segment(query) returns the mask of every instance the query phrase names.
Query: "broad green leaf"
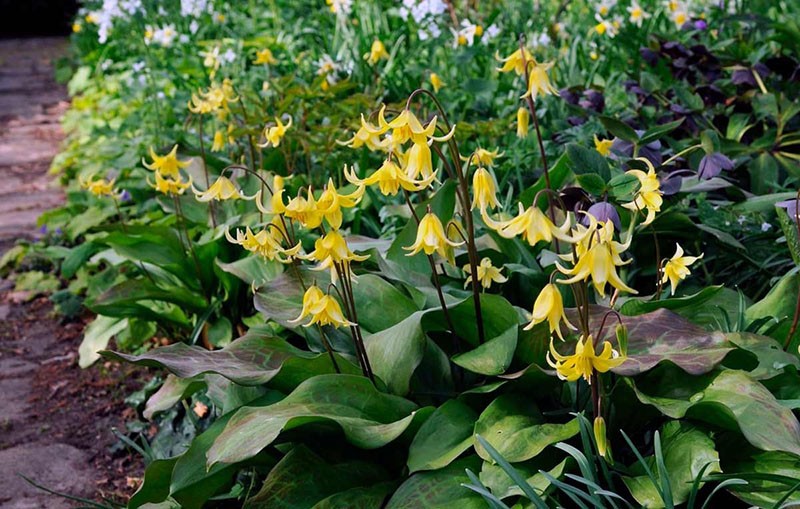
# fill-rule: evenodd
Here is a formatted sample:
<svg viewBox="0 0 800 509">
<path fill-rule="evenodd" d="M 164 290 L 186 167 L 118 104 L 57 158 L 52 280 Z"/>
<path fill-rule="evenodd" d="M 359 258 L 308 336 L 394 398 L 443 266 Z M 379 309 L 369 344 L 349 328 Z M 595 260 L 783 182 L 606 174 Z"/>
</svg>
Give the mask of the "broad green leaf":
<svg viewBox="0 0 800 509">
<path fill-rule="evenodd" d="M 247 509 L 309 509 L 331 496 L 358 487 L 367 487 L 385 480 L 386 474 L 376 464 L 359 461 L 350 461 L 338 464 L 331 464 L 312 452 L 305 445 L 297 445 L 270 471 L 259 492 L 243 506 Z"/>
<path fill-rule="evenodd" d="M 544 467 L 539 459 L 514 464 L 513 466 L 540 495 L 550 488 L 550 481 L 539 472 L 543 470 L 557 479 L 562 477 L 567 470 L 569 460 L 565 459 L 549 469 Z M 523 491 L 508 475 L 499 465 L 486 461 L 482 465 L 480 476 L 480 481 L 489 488 L 499 498 L 503 499 L 514 496 L 523 496 Z"/>
<path fill-rule="evenodd" d="M 743 251 L 747 248 L 727 232 L 702 224 L 696 224 L 695 226 L 703 232 L 710 234 L 723 244 Z"/>
<path fill-rule="evenodd" d="M 485 375 L 498 375 L 504 373 L 511 364 L 517 344 L 518 326 L 515 324 L 497 336 L 489 339 L 483 344 L 470 351 L 453 356 L 452 361 L 456 364 L 472 372 Z"/>
<path fill-rule="evenodd" d="M 225 263 L 219 260 L 216 261 L 217 265 L 225 272 L 232 274 L 240 279 L 249 286 L 254 286 L 257 288 L 272 280 L 284 271 L 283 265 L 276 261 L 270 261 L 258 256 L 251 255 L 231 263 Z"/>
<path fill-rule="evenodd" d="M 550 178 L 550 184 L 553 189 L 558 189 L 564 184 L 571 173 L 568 162 L 568 158 L 566 154 L 562 154 L 550 168 L 548 174 Z M 547 188 L 547 182 L 543 174 L 534 185 L 521 192 L 517 200 L 526 207 L 530 207 L 537 193 Z M 546 196 L 541 196 L 537 205 L 543 209 L 547 206 L 548 200 Z"/>
<path fill-rule="evenodd" d="M 705 465 L 711 464 L 705 471 L 705 476 L 720 471 L 719 458 L 714 443 L 708 435 L 689 423 L 680 421 L 672 421 L 665 424 L 661 430 L 662 451 L 674 503 L 680 504 L 686 501 L 692 488 L 692 483 Z M 652 481 L 645 473 L 641 465 L 637 464 L 630 467 L 631 472 L 642 474 L 630 477 L 623 477 L 624 482 L 637 502 L 644 507 L 656 509 L 664 507 L 664 503 Z M 653 456 L 645 458 L 650 469 L 659 481 L 659 490 L 661 483 L 655 459 Z"/>
<path fill-rule="evenodd" d="M 478 416 L 470 407 L 458 400 L 451 399 L 435 410 L 431 416 L 421 426 L 409 448 L 407 465 L 410 473 L 423 470 L 434 470 L 448 465 L 472 445 L 472 437 L 474 424 Z"/>
<path fill-rule="evenodd" d="M 282 431 L 315 422 L 332 422 L 339 425 L 348 441 L 360 448 L 371 449 L 383 446 L 397 438 L 411 423 L 416 413 L 417 407 L 414 403 L 399 397 L 381 393 L 364 376 L 338 375 L 318 375 L 303 382 L 288 396 L 280 402 L 264 407 L 245 407 L 237 411 L 208 453 L 208 464 L 231 463 L 245 460 L 254 456 L 275 440 Z"/>
<path fill-rule="evenodd" d="M 84 337 L 79 347 L 79 366 L 85 369 L 101 358 L 100 352 L 106 349 L 111 338 L 126 328 L 128 324 L 128 319 L 98 315 L 86 328 L 84 332 Z"/>
<path fill-rule="evenodd" d="M 603 186 L 610 178 L 610 172 L 608 162 L 597 150 L 587 148 L 575 143 L 569 143 L 566 148 L 566 152 L 571 170 L 580 180 L 580 176 L 587 174 L 593 174 L 597 176 L 601 179 Z"/>
<path fill-rule="evenodd" d="M 779 202 L 791 199 L 796 197 L 796 192 L 784 192 L 765 195 L 748 197 L 745 201 L 736 204 L 731 207 L 731 211 L 735 214 L 759 212 L 764 213 L 771 213 L 775 208 L 775 204 Z"/>
<path fill-rule="evenodd" d="M 284 386 L 290 386 L 316 374 L 335 372 L 328 353 L 314 353 L 299 349 L 290 344 L 283 339 L 271 336 L 268 327 L 264 326 L 253 329 L 221 350 L 211 351 L 201 347 L 178 343 L 150 351 L 137 356 L 115 352 L 103 352 L 107 357 L 121 359 L 135 364 L 165 368 L 180 378 L 191 378 L 204 373 L 217 373 L 239 384 L 248 385 L 257 385 L 269 382 L 280 373 Z M 357 368 L 342 357 L 336 357 L 340 368 L 349 372 L 355 372 Z"/>
<path fill-rule="evenodd" d="M 778 185 L 779 170 L 777 160 L 767 152 L 763 152 L 749 164 L 748 168 L 750 175 L 751 191 L 758 195 L 765 194 L 775 189 Z"/>
<path fill-rule="evenodd" d="M 143 414 L 144 418 L 150 420 L 155 413 L 169 409 L 175 404 L 201 389 L 205 386 L 202 382 L 191 378 L 183 379 L 170 374 L 167 377 L 161 387 L 151 396 L 147 400 Z"/>
<path fill-rule="evenodd" d="M 332 495 L 314 505 L 312 509 L 372 509 L 381 507 L 383 503 L 396 487 L 397 483 L 393 482 L 383 482 L 372 486 L 352 488 Z"/>
<path fill-rule="evenodd" d="M 99 295 L 86 301 L 86 306 L 97 313 L 110 316 L 131 317 L 150 319 L 169 319 L 166 310 L 162 313 L 143 306 L 143 303 L 149 301 L 172 304 L 189 312 L 201 312 L 207 307 L 207 303 L 202 295 L 191 290 L 173 285 L 168 288 L 158 287 L 144 279 L 127 279 L 115 285 Z"/>
<path fill-rule="evenodd" d="M 769 336 L 784 344 L 790 331 L 796 307 L 798 295 L 800 288 L 800 274 L 795 273 L 783 276 L 764 298 L 750 306 L 745 313 L 745 317 L 748 322 L 752 322 L 761 318 L 770 317 L 782 322 L 777 326 L 771 329 Z M 797 330 L 791 340 L 787 351 L 796 351 L 800 336 L 800 330 Z"/>
<path fill-rule="evenodd" d="M 633 175 L 625 173 L 613 177 L 608 183 L 607 187 L 610 195 L 620 200 L 631 200 L 635 192 L 639 187 L 639 180 Z"/>
<path fill-rule="evenodd" d="M 800 455 L 800 424 L 789 409 L 783 407 L 767 389 L 744 372 L 736 370 L 725 370 L 718 374 L 703 388 L 696 388 L 664 396 L 657 393 L 646 394 L 634 386 L 637 397 L 644 403 L 652 405 L 668 417 L 675 419 L 686 417 L 704 421 L 723 428 L 740 430 L 749 443 L 760 449 L 770 451 L 782 451 Z"/>
<path fill-rule="evenodd" d="M 125 231 L 112 231 L 103 239 L 104 243 L 110 246 L 119 254 L 131 260 L 155 265 L 176 275 L 184 280 L 186 284 L 194 284 L 196 289 L 199 289 L 197 269 L 193 264 L 193 260 L 185 250 L 177 231 L 167 227 L 137 226 L 129 225 Z"/>
<path fill-rule="evenodd" d="M 743 458 L 738 458 L 724 464 L 725 472 L 748 481 L 747 486 L 740 486 L 729 488 L 733 494 L 748 504 L 758 507 L 773 507 L 788 491 L 800 478 L 800 460 L 797 456 L 781 452 L 756 452 Z M 800 503 L 800 492 L 796 492 L 784 501 L 789 504 L 781 507 L 797 507 Z M 781 478 L 783 482 L 776 480 Z"/>
<path fill-rule="evenodd" d="M 617 119 L 605 116 L 600 116 L 599 120 L 608 131 L 615 136 L 623 140 L 635 143 L 639 142 L 639 138 L 634 129 Z"/>
<path fill-rule="evenodd" d="M 480 459 L 476 456 L 471 456 L 456 461 L 441 469 L 427 472 L 417 472 L 404 482 L 397 490 L 386 505 L 384 509 L 486 509 L 486 505 L 481 496 L 461 486 L 462 483 L 468 483 L 469 479 L 465 472 L 466 468 L 476 472 L 480 467 Z"/>
<path fill-rule="evenodd" d="M 408 394 L 410 379 L 422 360 L 425 350 L 426 339 L 421 322 L 422 312 L 416 312 L 393 326 L 364 338 L 368 358 L 374 373 L 386 384 L 389 391 L 398 395 Z"/>
<path fill-rule="evenodd" d="M 565 423 L 548 423 L 531 399 L 518 394 L 504 394 L 495 399 L 481 414 L 475 425 L 474 434 L 482 436 L 509 462 L 519 462 L 534 458 L 548 446 L 568 439 L 579 433 L 579 425 L 577 420 L 573 419 Z M 474 439 L 474 447 L 482 459 L 491 460 L 490 454 Z"/>
<path fill-rule="evenodd" d="M 606 184 L 600 176 L 594 173 L 586 173 L 588 174 L 577 175 L 576 179 L 581 188 L 588 193 L 594 196 L 602 196 L 606 189 Z"/>
<path fill-rule="evenodd" d="M 755 380 L 769 379 L 782 374 L 785 368 L 792 366 L 800 369 L 800 359 L 792 353 L 784 351 L 778 341 L 768 337 L 750 333 L 728 333 L 727 337 L 729 342 L 740 348 L 731 357 L 740 352 L 745 355 L 753 357 L 758 361 L 755 367 L 747 366 L 748 375 Z"/>
<path fill-rule="evenodd" d="M 157 459 L 153 461 L 147 466 L 142 484 L 130 499 L 127 506 L 128 508 L 135 509 L 143 506 L 149 503 L 160 503 L 165 501 L 169 495 L 170 478 L 175 464 L 177 461 L 176 457 L 168 459 Z"/>
<path fill-rule="evenodd" d="M 786 243 L 793 260 L 796 266 L 800 266 L 800 236 L 798 233 L 797 217 L 790 216 L 787 211 L 781 208 L 776 208 L 777 216 L 782 230 L 786 239 Z"/>
<path fill-rule="evenodd" d="M 658 140 L 673 131 L 683 123 L 684 118 L 679 118 L 681 119 L 652 127 L 644 132 L 641 137 L 639 143 L 643 145 Z"/>
<path fill-rule="evenodd" d="M 620 307 L 619 312 L 624 315 L 633 316 L 661 309 L 667 309 L 675 311 L 685 307 L 695 307 L 705 303 L 716 296 L 721 290 L 723 286 L 712 286 L 704 288 L 699 292 L 692 295 L 681 297 L 672 297 L 660 300 L 649 300 L 634 298 L 629 299 Z"/>
</svg>

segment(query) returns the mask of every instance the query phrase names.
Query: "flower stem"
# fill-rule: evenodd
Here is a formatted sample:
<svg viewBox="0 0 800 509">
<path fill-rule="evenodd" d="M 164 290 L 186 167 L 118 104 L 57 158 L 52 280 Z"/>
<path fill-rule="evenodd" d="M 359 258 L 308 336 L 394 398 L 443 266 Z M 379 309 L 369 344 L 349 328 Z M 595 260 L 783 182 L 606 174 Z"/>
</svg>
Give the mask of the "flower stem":
<svg viewBox="0 0 800 509">
<path fill-rule="evenodd" d="M 199 144 L 205 180 L 206 190 L 211 186 L 206 160 L 206 155 L 204 146 L 203 131 L 203 119 L 202 115 L 198 115 L 198 130 Z M 216 229 L 215 207 L 212 199 L 209 203 L 209 213 L 212 225 Z"/>
</svg>

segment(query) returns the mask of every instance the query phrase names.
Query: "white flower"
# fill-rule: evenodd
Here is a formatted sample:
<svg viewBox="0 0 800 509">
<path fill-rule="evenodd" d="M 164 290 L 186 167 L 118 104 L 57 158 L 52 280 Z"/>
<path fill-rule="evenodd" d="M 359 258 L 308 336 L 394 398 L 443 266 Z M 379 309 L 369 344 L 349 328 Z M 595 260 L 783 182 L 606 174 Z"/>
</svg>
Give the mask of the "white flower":
<svg viewBox="0 0 800 509">
<path fill-rule="evenodd" d="M 463 19 L 461 23 L 462 28 L 457 31 L 451 28 L 451 31 L 454 37 L 454 47 L 458 47 L 460 45 L 473 46 L 475 38 L 482 29 L 477 25 L 466 19 Z"/>
<path fill-rule="evenodd" d="M 197 20 L 192 20 L 192 21 L 189 26 L 189 31 L 190 29 L 191 34 L 195 34 L 198 31 L 199 27 L 199 22 L 198 24 Z"/>
<path fill-rule="evenodd" d="M 629 17 L 630 22 L 634 24 L 638 27 L 641 27 L 643 20 L 650 17 L 649 13 L 645 12 L 636 0 L 633 0 L 631 5 L 626 9 L 630 16 Z"/>
<path fill-rule="evenodd" d="M 231 49 L 229 48 L 221 57 L 222 60 L 227 63 L 231 63 L 235 60 L 237 56 L 235 52 Z"/>
<path fill-rule="evenodd" d="M 607 16 L 609 14 L 610 10 L 614 8 L 617 4 L 617 0 L 603 0 L 597 5 L 596 12 L 597 14 L 603 17 Z"/>
<path fill-rule="evenodd" d="M 132 70 L 136 73 L 140 73 L 146 66 L 145 62 L 143 61 L 137 61 L 139 62 L 135 62 L 132 66 Z"/>
<path fill-rule="evenodd" d="M 487 44 L 490 40 L 495 38 L 496 36 L 500 34 L 501 30 L 497 25 L 493 23 L 488 27 L 486 29 L 482 38 L 484 43 Z"/>
<path fill-rule="evenodd" d="M 741 225 L 745 223 L 747 219 L 744 215 L 740 215 L 737 219 L 737 222 Z"/>
<path fill-rule="evenodd" d="M 761 225 L 761 230 L 762 232 L 766 232 L 769 231 L 772 227 L 772 225 L 771 224 L 767 222 L 763 222 Z"/>
</svg>

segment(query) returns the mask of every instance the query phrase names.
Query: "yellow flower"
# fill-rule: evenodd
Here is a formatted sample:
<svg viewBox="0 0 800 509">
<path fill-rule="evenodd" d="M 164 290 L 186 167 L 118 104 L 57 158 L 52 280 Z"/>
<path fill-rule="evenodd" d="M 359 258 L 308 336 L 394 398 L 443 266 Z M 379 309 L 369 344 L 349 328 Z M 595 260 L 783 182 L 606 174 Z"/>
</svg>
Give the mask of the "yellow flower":
<svg viewBox="0 0 800 509">
<path fill-rule="evenodd" d="M 341 228 L 342 218 L 342 208 L 353 208 L 360 202 L 366 188 L 362 183 L 352 194 L 342 194 L 338 193 L 331 177 L 328 182 L 317 202 L 317 208 L 319 213 L 329 224 L 332 228 L 337 229 Z"/>
<path fill-rule="evenodd" d="M 447 238 L 444 231 L 443 225 L 437 216 L 431 212 L 428 212 L 419 223 L 415 242 L 410 246 L 402 248 L 409 251 L 405 256 L 412 256 L 422 251 L 427 255 L 431 255 L 435 252 L 439 253 L 443 258 L 447 258 L 446 246 L 457 247 L 463 244 L 463 242 L 455 242 Z"/>
<path fill-rule="evenodd" d="M 381 41 L 376 39 L 372 44 L 369 52 L 363 55 L 363 58 L 371 65 L 375 65 L 379 60 L 384 59 L 388 59 L 390 56 L 386 49 L 384 45 Z"/>
<path fill-rule="evenodd" d="M 273 65 L 277 64 L 277 61 L 269 48 L 265 48 L 256 52 L 256 59 L 254 60 L 254 64 L 259 65 Z"/>
<path fill-rule="evenodd" d="M 473 195 L 472 210 L 477 206 L 483 214 L 487 208 L 493 208 L 499 206 L 499 202 L 496 196 L 497 188 L 497 184 L 493 175 L 485 167 L 479 167 L 475 172 L 473 176 L 472 186 L 473 190 Z"/>
<path fill-rule="evenodd" d="M 613 144 L 613 139 L 601 140 L 595 135 L 594 138 L 594 143 L 596 151 L 605 157 L 608 157 L 611 151 L 611 148 Z"/>
<path fill-rule="evenodd" d="M 80 180 L 79 182 L 82 188 L 87 190 L 96 197 L 113 196 L 117 194 L 117 190 L 114 189 L 115 179 L 108 180 L 101 178 L 94 181 L 93 177 L 86 181 Z"/>
<path fill-rule="evenodd" d="M 177 195 L 182 195 L 185 191 L 185 190 L 191 186 L 192 181 L 190 176 L 189 181 L 183 181 L 179 175 L 177 178 L 167 177 L 163 176 L 161 172 L 155 172 L 155 183 L 150 182 L 149 179 L 146 179 L 147 183 L 157 191 L 164 194 Z"/>
<path fill-rule="evenodd" d="M 220 54 L 220 46 L 217 45 L 210 49 L 206 51 L 201 51 L 200 54 L 204 59 L 203 62 L 204 67 L 211 69 L 210 74 L 212 79 L 221 65 Z"/>
<path fill-rule="evenodd" d="M 361 126 L 351 139 L 346 141 L 337 141 L 338 144 L 350 147 L 356 149 L 365 146 L 372 151 L 379 150 L 384 147 L 381 143 L 380 136 L 376 134 L 377 128 L 373 126 L 369 125 L 362 113 L 361 118 Z"/>
<path fill-rule="evenodd" d="M 439 93 L 438 92 L 445 84 L 437 73 L 431 73 L 430 76 L 430 81 L 435 93 Z"/>
<path fill-rule="evenodd" d="M 349 249 L 344 238 L 338 230 L 331 230 L 315 241 L 314 250 L 309 254 L 299 256 L 303 259 L 317 261 L 318 265 L 312 270 L 331 270 L 332 280 L 336 280 L 335 264 L 348 264 L 353 261 L 361 262 L 368 259 L 369 256 L 356 254 Z"/>
<path fill-rule="evenodd" d="M 517 138 L 525 138 L 528 136 L 529 126 L 530 117 L 528 109 L 524 107 L 520 107 L 517 111 Z"/>
<path fill-rule="evenodd" d="M 203 202 L 208 202 L 214 200 L 220 201 L 240 199 L 239 198 L 249 200 L 254 198 L 248 197 L 234 185 L 232 181 L 226 177 L 221 176 L 205 191 L 200 191 L 192 186 L 192 189 L 198 201 Z"/>
<path fill-rule="evenodd" d="M 188 161 L 182 161 L 177 158 L 177 145 L 175 145 L 169 153 L 163 156 L 160 156 L 155 153 L 152 147 L 150 147 L 150 156 L 153 162 L 149 164 L 143 158 L 142 160 L 144 167 L 162 174 L 162 176 L 169 177 L 176 179 L 180 178 L 179 171 L 182 168 L 186 168 L 191 163 Z"/>
<path fill-rule="evenodd" d="M 576 345 L 575 354 L 566 356 L 559 354 L 554 347 L 552 337 L 551 339 L 547 361 L 550 366 L 556 369 L 559 378 L 568 381 L 575 381 L 582 377 L 590 384 L 593 372 L 603 373 L 622 364 L 626 359 L 613 349 L 610 342 L 604 340 L 602 352 L 597 356 L 591 335 L 583 339 L 579 339 Z"/>
<path fill-rule="evenodd" d="M 688 20 L 688 14 L 683 11 L 677 11 L 673 13 L 672 18 L 678 28 L 682 27 Z"/>
<path fill-rule="evenodd" d="M 84 18 L 87 23 L 98 24 L 98 18 L 96 14 L 94 13 L 88 13 Z"/>
<path fill-rule="evenodd" d="M 303 299 L 303 306 L 300 314 L 296 319 L 288 321 L 291 323 L 297 323 L 310 316 L 311 320 L 303 326 L 308 327 L 315 324 L 324 325 L 331 325 L 335 327 L 354 326 L 355 324 L 347 320 L 344 316 L 338 302 L 332 297 L 323 293 L 316 285 L 308 288 L 304 294 Z"/>
<path fill-rule="evenodd" d="M 501 157 L 505 154 L 498 151 L 499 149 L 492 151 L 478 147 L 470 157 L 465 157 L 461 156 L 461 159 L 466 162 L 474 161 L 478 166 L 492 166 L 495 158 Z"/>
<path fill-rule="evenodd" d="M 396 195 L 401 188 L 410 192 L 418 192 L 430 186 L 434 181 L 436 177 L 435 172 L 426 178 L 417 180 L 410 177 L 390 158 L 385 160 L 381 167 L 365 179 L 358 179 L 355 174 L 352 168 L 349 171 L 345 168 L 345 178 L 351 183 L 359 186 L 363 185 L 370 186 L 377 183 L 382 194 L 387 196 L 392 195 Z"/>
<path fill-rule="evenodd" d="M 279 118 L 275 116 L 276 125 L 265 127 L 264 131 L 264 135 L 266 139 L 265 143 L 258 146 L 265 147 L 271 145 L 276 148 L 279 146 L 282 139 L 285 135 L 287 130 L 292 126 L 292 119 L 290 116 L 287 124 L 283 124 Z"/>
<path fill-rule="evenodd" d="M 224 134 L 221 130 L 216 130 L 215 132 L 211 149 L 212 152 L 217 152 L 221 151 L 225 148 L 226 142 Z"/>
<path fill-rule="evenodd" d="M 684 256 L 684 251 L 680 245 L 676 243 L 676 251 L 672 258 L 667 261 L 663 269 L 663 277 L 661 282 L 664 283 L 669 280 L 671 287 L 671 294 L 674 295 L 678 284 L 691 273 L 688 267 L 703 257 L 702 252 L 698 257 L 688 256 Z"/>
<path fill-rule="evenodd" d="M 486 257 L 485 256 L 477 267 L 477 279 L 484 290 L 489 288 L 494 282 L 499 283 L 503 283 L 507 281 L 507 278 L 501 274 L 502 267 L 498 268 L 493 266 L 490 258 Z M 466 288 L 472 280 L 471 267 L 468 263 L 462 269 L 469 275 L 466 280 L 464 286 Z"/>
<path fill-rule="evenodd" d="M 606 459 L 608 451 L 608 443 L 606 431 L 606 424 L 602 416 L 598 416 L 594 418 L 593 431 L 599 455 Z"/>
<path fill-rule="evenodd" d="M 189 110 L 194 113 L 203 114 L 220 111 L 227 112 L 229 108 L 228 103 L 237 101 L 238 97 L 235 95 L 232 82 L 227 78 L 220 84 L 212 84 L 208 90 L 199 90 L 198 94 L 193 93 L 190 101 L 188 105 Z"/>
<path fill-rule="evenodd" d="M 298 221 L 305 227 L 311 229 L 318 227 L 322 224 L 323 219 L 317 208 L 316 201 L 311 190 L 309 188 L 306 197 L 299 195 L 289 200 L 289 203 L 285 206 L 284 213 L 285 216 Z"/>
<path fill-rule="evenodd" d="M 82 28 L 82 25 L 79 23 L 73 23 L 72 25 L 72 29 L 73 33 L 77 33 L 81 32 Z"/>
<path fill-rule="evenodd" d="M 655 172 L 655 168 L 649 160 L 645 158 L 637 158 L 637 160 L 645 163 L 648 168 L 648 172 L 646 173 L 640 170 L 629 170 L 625 173 L 636 177 L 639 181 L 640 187 L 635 196 L 633 201 L 622 205 L 624 207 L 634 211 L 647 211 L 647 216 L 645 220 L 642 224 L 647 225 L 653 221 L 657 212 L 659 212 L 663 201 L 658 178 Z"/>
<path fill-rule="evenodd" d="M 440 137 L 434 136 L 437 124 L 437 116 L 433 117 L 427 126 L 423 126 L 414 113 L 407 109 L 405 109 L 396 117 L 391 122 L 387 122 L 384 115 L 385 109 L 384 105 L 379 112 L 378 116 L 379 124 L 377 128 L 368 123 L 363 124 L 366 129 L 375 134 L 381 135 L 390 130 L 392 131 L 392 142 L 396 145 L 401 145 L 410 140 L 417 144 L 428 144 L 433 141 L 442 142 L 449 140 L 454 135 L 455 125 L 453 125 L 450 132 Z"/>
<path fill-rule="evenodd" d="M 506 221 L 494 221 L 486 214 L 481 214 L 488 227 L 494 230 L 504 238 L 512 238 L 519 235 L 533 247 L 540 241 L 550 242 L 555 238 L 568 242 L 574 241 L 568 234 L 569 228 L 569 218 L 567 218 L 562 226 L 556 227 L 550 219 L 538 207 L 532 206 L 525 209 L 520 202 L 518 216 Z"/>
<path fill-rule="evenodd" d="M 283 201 L 284 183 L 284 178 L 275 174 L 271 188 L 271 197 L 269 207 L 265 207 L 262 203 L 262 192 L 260 191 L 256 194 L 255 201 L 257 207 L 263 214 L 284 214 L 286 207 Z"/>
<path fill-rule="evenodd" d="M 562 296 L 555 284 L 549 282 L 542 290 L 535 301 L 532 312 L 532 317 L 530 322 L 523 330 L 529 330 L 539 323 L 547 321 L 550 333 L 556 332 L 559 338 L 563 339 L 560 325 L 562 321 L 571 329 L 576 329 L 568 320 L 564 309 Z"/>
<path fill-rule="evenodd" d="M 557 94 L 557 91 L 550 81 L 548 73 L 549 69 L 553 66 L 553 62 L 539 63 L 533 60 L 533 65 L 529 66 L 530 70 L 529 72 L 527 92 L 522 97 L 524 98 L 529 97 L 535 101 L 539 94 L 544 95 Z"/>
<path fill-rule="evenodd" d="M 245 249 L 258 255 L 268 260 L 276 260 L 282 263 L 290 263 L 293 257 L 297 255 L 301 247 L 300 243 L 293 247 L 285 250 L 281 245 L 283 238 L 280 233 L 281 230 L 273 231 L 269 226 L 254 234 L 250 227 L 246 227 L 245 231 L 236 230 L 236 238 L 232 237 L 227 229 L 225 232 L 226 239 L 231 243 L 240 245 Z"/>
<path fill-rule="evenodd" d="M 504 65 L 496 70 L 502 72 L 509 72 L 513 71 L 517 74 L 521 76 L 525 74 L 525 66 L 527 62 L 534 61 L 533 57 L 527 49 L 521 50 L 518 49 L 505 59 L 500 58 L 498 54 L 494 57 Z"/>
</svg>

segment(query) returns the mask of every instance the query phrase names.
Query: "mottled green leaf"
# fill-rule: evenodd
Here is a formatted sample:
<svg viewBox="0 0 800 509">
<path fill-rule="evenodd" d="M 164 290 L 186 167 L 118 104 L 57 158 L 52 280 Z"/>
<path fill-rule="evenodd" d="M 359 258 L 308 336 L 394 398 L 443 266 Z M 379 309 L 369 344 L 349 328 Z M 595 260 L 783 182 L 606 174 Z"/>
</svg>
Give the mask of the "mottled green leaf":
<svg viewBox="0 0 800 509">
<path fill-rule="evenodd" d="M 550 481 L 539 470 L 543 470 L 555 478 L 561 478 L 567 469 L 569 459 L 565 459 L 551 468 L 545 468 L 538 459 L 517 463 L 513 466 L 540 495 L 550 487 Z M 492 491 L 497 497 L 502 499 L 514 496 L 523 496 L 523 491 L 508 475 L 500 466 L 487 461 L 483 463 L 480 475 L 480 481 Z"/>
<path fill-rule="evenodd" d="M 783 344 L 789 333 L 795 312 L 800 284 L 800 274 L 795 273 L 783 276 L 764 298 L 750 306 L 745 313 L 746 320 L 750 322 L 770 316 L 781 323 L 769 332 L 769 336 Z M 792 338 L 788 350 L 796 351 L 800 337 L 800 330 L 796 330 Z"/>
<path fill-rule="evenodd" d="M 749 504 L 758 507 L 773 507 L 800 479 L 800 460 L 797 456 L 781 452 L 757 452 L 744 458 L 738 458 L 724 465 L 726 473 L 743 478 L 749 483 L 745 486 L 732 487 L 730 491 L 739 498 Z M 783 502 L 790 504 L 781 507 L 797 507 L 800 503 L 800 492 L 796 492 Z M 769 479 L 770 476 L 777 476 L 784 481 L 779 483 L 776 479 Z"/>
<path fill-rule="evenodd" d="M 384 509 L 486 509 L 486 505 L 481 496 L 461 486 L 462 483 L 470 483 L 464 470 L 469 469 L 475 472 L 480 468 L 480 459 L 476 456 L 472 456 L 455 461 L 442 469 L 426 472 L 417 472 L 404 482 L 397 490 Z"/>
<path fill-rule="evenodd" d="M 216 263 L 225 272 L 232 274 L 250 286 L 259 287 L 272 280 L 284 271 L 284 266 L 277 261 L 270 261 L 258 256 L 252 255 L 230 263 L 224 263 L 217 259 Z"/>
<path fill-rule="evenodd" d="M 415 370 L 422 360 L 425 350 L 426 339 L 421 323 L 421 317 L 424 312 L 416 312 L 395 325 L 374 334 L 366 336 L 364 340 L 369 360 L 374 373 L 386 384 L 389 391 L 395 394 L 402 395 L 408 393 L 410 380 Z"/>
<path fill-rule="evenodd" d="M 420 428 L 410 446 L 407 463 L 410 473 L 422 470 L 431 470 L 441 468 L 449 464 L 469 448 L 472 444 L 473 425 L 479 416 L 470 407 L 458 400 L 449 400 L 436 409 Z"/>
</svg>

